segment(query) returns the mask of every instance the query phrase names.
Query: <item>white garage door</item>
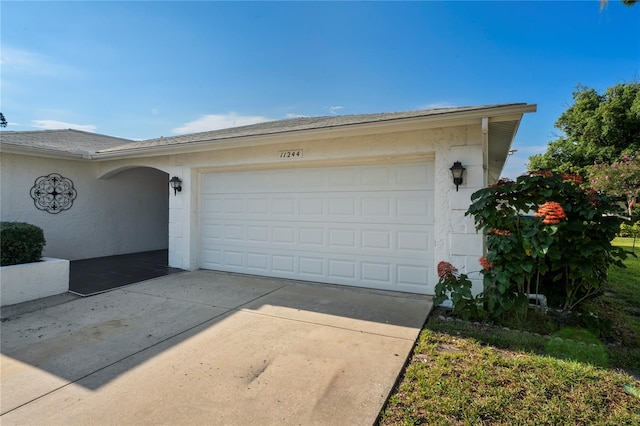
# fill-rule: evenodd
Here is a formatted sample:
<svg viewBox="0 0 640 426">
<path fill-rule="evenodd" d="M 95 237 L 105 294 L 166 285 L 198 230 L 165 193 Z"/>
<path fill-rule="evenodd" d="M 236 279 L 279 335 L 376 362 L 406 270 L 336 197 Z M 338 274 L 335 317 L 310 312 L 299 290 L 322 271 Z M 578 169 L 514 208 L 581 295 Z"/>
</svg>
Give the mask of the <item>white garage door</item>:
<svg viewBox="0 0 640 426">
<path fill-rule="evenodd" d="M 201 267 L 207 269 L 418 293 L 433 293 L 433 162 L 414 164 L 311 168 L 215 173 L 203 175 L 201 183 Z"/>
</svg>

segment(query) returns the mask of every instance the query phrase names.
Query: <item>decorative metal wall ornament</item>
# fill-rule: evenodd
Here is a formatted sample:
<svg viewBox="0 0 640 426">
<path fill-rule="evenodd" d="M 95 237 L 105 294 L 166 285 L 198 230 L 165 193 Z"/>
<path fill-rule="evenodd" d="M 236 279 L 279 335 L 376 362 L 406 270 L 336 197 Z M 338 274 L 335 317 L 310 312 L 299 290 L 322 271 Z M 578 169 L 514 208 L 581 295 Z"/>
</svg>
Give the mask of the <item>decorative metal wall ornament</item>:
<svg viewBox="0 0 640 426">
<path fill-rule="evenodd" d="M 47 176 L 42 176 L 36 179 L 34 185 L 31 189 L 30 194 L 34 201 L 34 205 L 39 209 L 52 214 L 56 214 L 71 208 L 73 203 L 77 196 L 77 192 L 71 180 L 53 172 Z"/>
</svg>

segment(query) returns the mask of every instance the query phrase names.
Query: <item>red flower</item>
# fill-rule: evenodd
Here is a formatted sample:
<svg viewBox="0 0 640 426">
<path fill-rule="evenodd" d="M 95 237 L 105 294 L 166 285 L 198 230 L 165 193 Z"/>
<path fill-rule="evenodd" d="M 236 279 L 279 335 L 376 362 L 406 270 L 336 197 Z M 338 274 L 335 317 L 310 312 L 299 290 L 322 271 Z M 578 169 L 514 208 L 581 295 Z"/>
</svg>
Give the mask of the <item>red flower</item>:
<svg viewBox="0 0 640 426">
<path fill-rule="evenodd" d="M 553 174 L 551 171 L 543 170 L 539 170 L 537 171 L 531 172 L 531 174 L 536 175 L 542 175 L 548 178 L 549 178 L 553 176 Z"/>
<path fill-rule="evenodd" d="M 458 272 L 457 268 L 456 268 L 451 264 L 448 262 L 442 261 L 438 263 L 437 268 L 437 272 L 440 279 L 445 279 L 451 276 L 455 276 Z"/>
<path fill-rule="evenodd" d="M 577 185 L 581 185 L 583 182 L 583 178 L 580 176 L 576 174 L 563 174 L 562 176 L 562 180 L 574 182 Z"/>
<path fill-rule="evenodd" d="M 490 230 L 489 229 L 488 234 L 494 234 L 502 236 L 510 236 L 511 234 L 512 233 L 508 230 L 502 230 L 494 228 Z"/>
<path fill-rule="evenodd" d="M 543 224 L 547 225 L 554 224 L 558 224 L 560 220 L 566 217 L 564 210 L 560 204 L 556 202 L 551 201 L 547 202 L 540 206 L 534 216 L 543 218 Z"/>
<path fill-rule="evenodd" d="M 483 269 L 488 270 L 490 270 L 493 266 L 493 262 L 488 261 L 486 258 L 487 257 L 482 256 L 484 257 L 479 258 L 479 262 Z"/>
</svg>

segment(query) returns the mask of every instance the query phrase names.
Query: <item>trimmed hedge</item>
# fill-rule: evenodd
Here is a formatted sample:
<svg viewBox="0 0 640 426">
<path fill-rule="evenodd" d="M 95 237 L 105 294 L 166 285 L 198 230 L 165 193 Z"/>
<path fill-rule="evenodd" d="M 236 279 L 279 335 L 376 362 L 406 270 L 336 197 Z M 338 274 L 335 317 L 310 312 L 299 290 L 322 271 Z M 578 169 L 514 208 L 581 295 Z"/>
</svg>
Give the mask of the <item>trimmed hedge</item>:
<svg viewBox="0 0 640 426">
<path fill-rule="evenodd" d="M 42 252 L 46 242 L 44 235 L 43 230 L 37 226 L 31 224 L 19 222 L 0 222 L 0 266 L 6 266 L 40 261 L 42 257 Z"/>
</svg>

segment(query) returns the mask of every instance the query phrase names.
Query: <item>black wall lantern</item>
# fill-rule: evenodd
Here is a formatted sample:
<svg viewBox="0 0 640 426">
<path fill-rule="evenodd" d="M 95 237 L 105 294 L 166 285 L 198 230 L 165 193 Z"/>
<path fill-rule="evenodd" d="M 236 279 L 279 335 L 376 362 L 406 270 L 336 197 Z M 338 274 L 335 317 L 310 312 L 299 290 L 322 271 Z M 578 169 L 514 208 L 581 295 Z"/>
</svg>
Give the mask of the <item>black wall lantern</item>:
<svg viewBox="0 0 640 426">
<path fill-rule="evenodd" d="M 182 180 L 176 176 L 173 176 L 169 181 L 170 185 L 174 190 L 174 195 L 177 195 L 177 192 L 181 192 L 182 190 Z"/>
<path fill-rule="evenodd" d="M 456 161 L 450 169 L 452 173 L 453 178 L 453 182 L 456 186 L 456 191 L 458 191 L 458 189 L 459 185 L 463 183 L 463 173 L 466 169 L 462 166 L 461 162 L 457 161 Z"/>
</svg>

